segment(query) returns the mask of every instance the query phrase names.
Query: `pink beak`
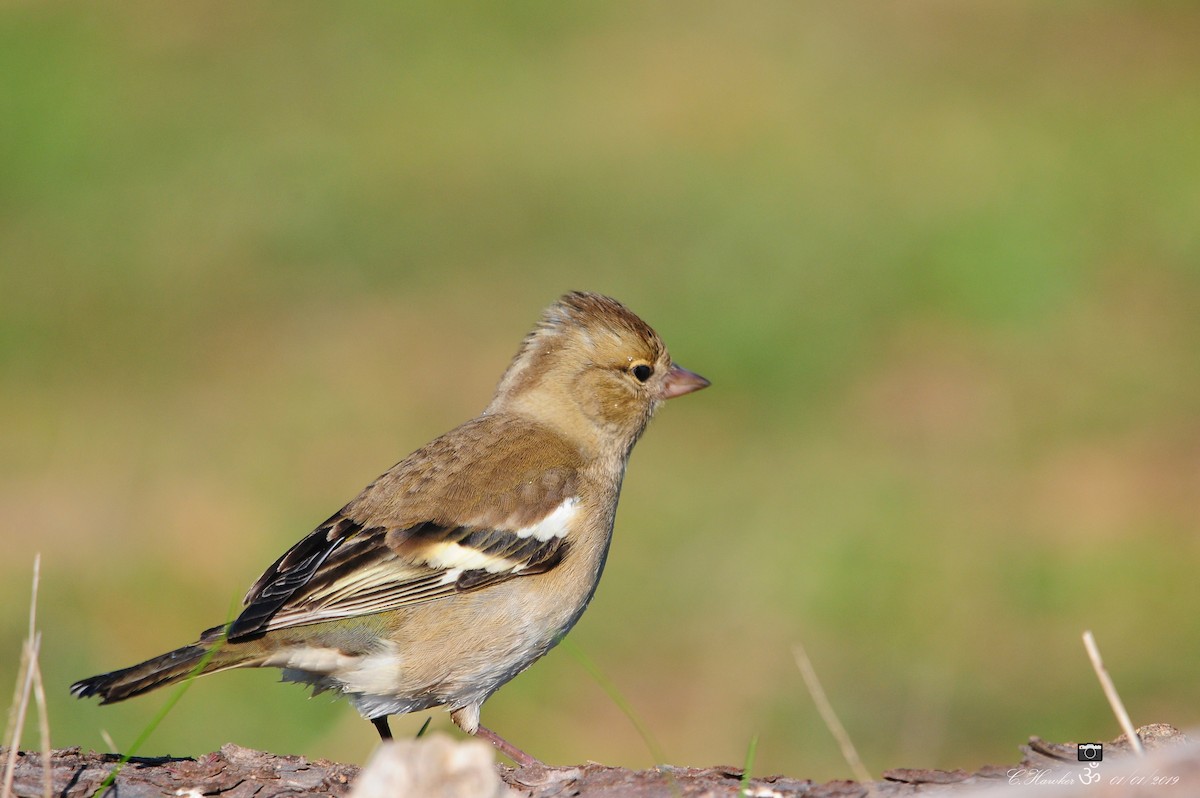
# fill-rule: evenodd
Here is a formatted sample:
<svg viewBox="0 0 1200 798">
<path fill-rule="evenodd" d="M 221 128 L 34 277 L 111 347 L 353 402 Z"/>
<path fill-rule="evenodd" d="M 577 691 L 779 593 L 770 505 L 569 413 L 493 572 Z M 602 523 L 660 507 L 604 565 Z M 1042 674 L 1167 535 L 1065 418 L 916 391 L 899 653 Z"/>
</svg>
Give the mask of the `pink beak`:
<svg viewBox="0 0 1200 798">
<path fill-rule="evenodd" d="M 677 365 L 673 365 L 663 380 L 660 396 L 663 399 L 669 399 L 684 395 L 704 388 L 710 385 L 710 381 L 699 375 Z"/>
</svg>

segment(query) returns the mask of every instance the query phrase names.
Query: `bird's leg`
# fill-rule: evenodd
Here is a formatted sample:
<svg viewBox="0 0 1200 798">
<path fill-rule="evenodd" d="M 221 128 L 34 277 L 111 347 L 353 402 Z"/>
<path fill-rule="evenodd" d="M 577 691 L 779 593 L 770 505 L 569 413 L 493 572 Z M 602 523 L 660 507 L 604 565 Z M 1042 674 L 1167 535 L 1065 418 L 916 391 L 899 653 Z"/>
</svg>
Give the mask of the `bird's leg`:
<svg viewBox="0 0 1200 798">
<path fill-rule="evenodd" d="M 380 735 L 381 741 L 389 741 L 393 739 L 388 720 L 388 716 L 384 715 L 370 720 Z"/>
<path fill-rule="evenodd" d="M 454 723 L 467 733 L 481 738 L 489 742 L 499 751 L 512 760 L 520 767 L 526 767 L 531 765 L 546 766 L 542 762 L 513 745 L 494 732 L 479 724 L 479 705 L 475 704 L 458 708 L 451 711 L 451 717 Z"/>
<path fill-rule="evenodd" d="M 484 726 L 479 725 L 474 735 L 488 741 L 499 751 L 511 759 L 520 767 L 527 767 L 532 765 L 545 766 L 541 761 L 526 753 Z"/>
</svg>

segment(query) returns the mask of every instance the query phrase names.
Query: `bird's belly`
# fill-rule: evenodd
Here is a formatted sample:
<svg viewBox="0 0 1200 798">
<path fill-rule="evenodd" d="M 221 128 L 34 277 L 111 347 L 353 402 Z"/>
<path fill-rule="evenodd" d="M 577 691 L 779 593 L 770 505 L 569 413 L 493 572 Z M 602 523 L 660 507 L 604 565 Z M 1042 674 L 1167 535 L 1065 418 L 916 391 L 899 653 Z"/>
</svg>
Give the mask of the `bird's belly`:
<svg viewBox="0 0 1200 798">
<path fill-rule="evenodd" d="M 453 617 L 445 628 L 452 631 L 440 639 L 415 639 L 401 646 L 406 661 L 404 677 L 408 691 L 430 692 L 442 697 L 442 703 L 455 707 L 482 701 L 549 651 L 567 631 L 582 611 L 586 598 L 569 596 L 550 604 L 529 602 L 529 591 L 519 589 L 519 579 L 481 592 L 479 596 L 460 596 L 449 614 Z"/>
</svg>

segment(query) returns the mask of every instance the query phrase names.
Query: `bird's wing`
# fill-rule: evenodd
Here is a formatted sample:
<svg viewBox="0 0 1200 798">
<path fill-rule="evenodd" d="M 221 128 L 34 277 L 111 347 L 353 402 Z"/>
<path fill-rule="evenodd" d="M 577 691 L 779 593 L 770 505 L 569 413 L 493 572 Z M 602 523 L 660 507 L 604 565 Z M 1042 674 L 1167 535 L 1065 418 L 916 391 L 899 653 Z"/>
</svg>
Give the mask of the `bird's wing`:
<svg viewBox="0 0 1200 798">
<path fill-rule="evenodd" d="M 424 517 L 438 519 L 413 521 L 412 510 L 384 512 L 379 500 L 371 500 L 371 491 L 391 497 L 400 492 L 386 474 L 358 498 L 295 545 L 264 572 L 245 597 L 243 610 L 227 632 L 231 641 L 275 630 L 392 610 L 486 587 L 509 579 L 546 572 L 558 564 L 571 544 L 567 533 L 581 508 L 577 490 L 577 470 L 568 467 L 539 471 L 536 479 L 512 470 L 491 475 L 493 485 L 501 487 L 460 506 L 457 516 L 463 522 L 447 522 L 446 499 L 432 503 L 412 499 L 410 503 L 430 511 Z M 373 522 L 374 518 L 390 515 L 400 523 Z"/>
</svg>

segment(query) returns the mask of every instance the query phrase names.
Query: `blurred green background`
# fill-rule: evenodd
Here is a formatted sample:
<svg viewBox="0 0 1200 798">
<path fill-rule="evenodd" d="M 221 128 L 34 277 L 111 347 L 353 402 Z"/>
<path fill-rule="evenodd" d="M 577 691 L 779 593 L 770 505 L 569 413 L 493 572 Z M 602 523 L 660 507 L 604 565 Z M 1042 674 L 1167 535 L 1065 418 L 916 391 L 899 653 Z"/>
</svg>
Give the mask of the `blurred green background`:
<svg viewBox="0 0 1200 798">
<path fill-rule="evenodd" d="M 658 328 L 680 362 L 712 379 L 714 388 L 666 407 L 632 458 L 606 579 L 571 639 L 616 683 L 677 765 L 739 764 L 759 734 L 757 771 L 824 779 L 849 775 L 792 662 L 792 644 L 803 642 L 869 768 L 1013 762 L 1025 737 L 1108 740 L 1119 732 L 1084 655 L 1079 632 L 1092 628 L 1135 722 L 1199 722 L 1200 389 L 1200 9 L 1194 3 L 931 1 L 874 4 L 762 3 L 8 3 L 0 14 L 0 600 L 0 691 L 15 678 L 34 552 L 43 552 L 41 624 L 54 744 L 104 748 L 101 729 L 126 746 L 167 697 L 162 693 L 106 708 L 68 698 L 70 681 L 161 653 L 220 620 L 272 559 L 405 453 L 477 412 L 538 312 L 566 289 L 613 293 Z M 346 704 L 281 685 L 269 671 L 226 674 L 196 683 L 143 753 L 201 754 L 226 743 L 363 762 L 376 735 Z M 548 761 L 649 765 L 653 758 L 626 718 L 569 653 L 558 649 L 487 703 L 484 722 Z M 419 716 L 392 725 L 415 733 Z"/>
</svg>

